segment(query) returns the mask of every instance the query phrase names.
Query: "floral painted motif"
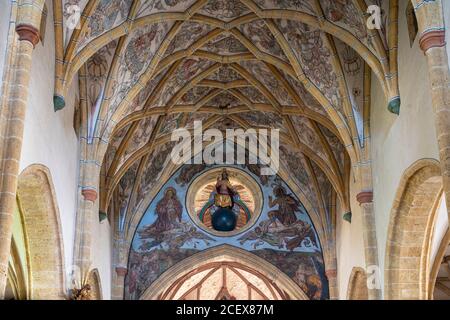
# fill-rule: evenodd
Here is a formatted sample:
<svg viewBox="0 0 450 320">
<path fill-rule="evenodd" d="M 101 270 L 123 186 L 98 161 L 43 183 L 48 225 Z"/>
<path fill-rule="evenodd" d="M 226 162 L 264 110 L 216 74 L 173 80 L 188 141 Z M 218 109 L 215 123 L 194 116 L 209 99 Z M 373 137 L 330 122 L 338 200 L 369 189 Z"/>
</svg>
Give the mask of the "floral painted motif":
<svg viewBox="0 0 450 320">
<path fill-rule="evenodd" d="M 119 146 L 127 132 L 130 126 L 131 125 L 128 125 L 123 128 L 115 133 L 111 138 L 107 151 L 105 155 L 104 163 L 106 170 L 107 172 L 113 160 L 116 152 L 119 147 Z"/>
<path fill-rule="evenodd" d="M 242 126 L 231 119 L 227 117 L 223 117 L 214 125 L 214 129 L 215 128 L 222 131 L 224 134 L 227 129 L 242 129 Z"/>
<path fill-rule="evenodd" d="M 320 0 L 320 2 L 326 15 L 327 19 L 343 27 L 348 30 L 352 33 L 360 40 L 364 42 L 367 40 L 367 28 L 365 23 L 365 19 L 360 10 L 356 7 L 354 2 L 351 0 Z"/>
<path fill-rule="evenodd" d="M 207 79 L 212 80 L 223 82 L 225 83 L 234 81 L 242 79 L 242 78 L 237 72 L 230 68 L 225 66 L 222 66 L 219 70 L 212 74 L 211 76 L 207 77 Z"/>
<path fill-rule="evenodd" d="M 330 199 L 332 199 L 333 188 L 330 182 L 323 171 L 313 162 L 311 164 L 315 175 L 317 178 L 318 183 L 322 197 L 320 200 L 323 204 L 323 206 L 327 214 L 325 218 L 326 223 L 324 223 L 324 228 L 328 230 L 326 231 L 331 233 L 333 229 L 333 221 L 332 216 Z"/>
<path fill-rule="evenodd" d="M 364 61 L 355 51 L 344 43 L 337 39 L 335 41 L 339 59 L 343 68 L 345 80 L 349 91 L 348 93 L 352 107 L 353 115 L 353 120 L 354 120 L 360 141 L 363 142 L 364 138 L 364 123 L 363 119 L 364 99 L 363 84 L 364 86 Z"/>
<path fill-rule="evenodd" d="M 180 127 L 180 123 L 183 117 L 183 114 L 176 114 L 174 113 L 167 116 L 164 123 L 161 127 L 159 133 L 158 131 L 158 136 L 161 136 L 167 134 L 171 134 L 173 130 L 174 130 Z"/>
<path fill-rule="evenodd" d="M 208 42 L 202 49 L 203 50 L 223 55 L 229 55 L 248 52 L 247 48 L 239 41 L 232 36 L 222 35 Z"/>
<path fill-rule="evenodd" d="M 203 87 L 195 86 L 195 87 L 191 89 L 184 95 L 183 96 L 178 103 L 179 104 L 195 104 L 201 99 L 212 91 L 212 89 L 208 87 Z"/>
<path fill-rule="evenodd" d="M 335 135 L 328 129 L 319 124 L 318 125 L 319 127 L 326 139 L 332 150 L 332 151 L 340 169 L 341 174 L 345 173 L 344 172 L 344 170 L 345 148 L 344 146 L 336 135 Z"/>
<path fill-rule="evenodd" d="M 93 13 L 89 18 L 88 27 L 84 35 L 81 36 L 78 45 L 78 51 L 82 49 L 89 41 L 99 36 L 105 32 L 113 28 L 126 20 L 130 8 L 133 0 L 101 0 Z"/>
<path fill-rule="evenodd" d="M 141 17 L 162 12 L 183 12 L 193 4 L 197 0 L 147 0 L 142 2 L 142 4 L 138 10 L 136 15 L 138 18 Z"/>
<path fill-rule="evenodd" d="M 200 10 L 200 13 L 220 19 L 225 21 L 229 21 L 240 16 L 250 12 L 248 8 L 238 0 L 209 0 L 205 6 Z"/>
<path fill-rule="evenodd" d="M 117 41 L 111 41 L 94 54 L 86 63 L 87 71 L 86 83 L 87 91 L 87 100 L 89 111 L 90 109 L 89 116 L 94 117 L 96 113 L 95 108 L 99 98 L 101 98 L 101 94 L 107 79 L 108 75 L 108 71 L 112 62 L 115 51 L 117 45 Z"/>
<path fill-rule="evenodd" d="M 138 73 L 141 71 L 149 57 L 147 56 L 152 53 L 151 47 L 151 43 L 155 40 L 158 30 L 158 24 L 152 24 L 149 29 L 144 32 L 137 33 L 135 37 L 129 42 L 127 49 L 124 56 L 124 62 L 126 67 L 131 74 Z"/>
<path fill-rule="evenodd" d="M 259 81 L 264 84 L 271 94 L 273 94 L 277 100 L 281 105 L 286 105 L 291 106 L 295 105 L 295 103 L 284 87 L 268 68 L 265 64 L 259 61 L 258 62 L 248 61 L 244 61 L 239 63 L 248 71 Z"/>
<path fill-rule="evenodd" d="M 226 92 L 227 93 L 222 93 L 216 96 L 207 102 L 206 105 L 218 108 L 232 108 L 243 104 L 242 102 L 232 95 L 230 93 Z"/>
<path fill-rule="evenodd" d="M 120 162 L 119 167 L 136 151 L 145 145 L 148 141 L 156 123 L 157 117 L 156 116 L 150 117 L 141 120 L 138 126 L 134 133 L 130 139 L 124 152 Z"/>
<path fill-rule="evenodd" d="M 132 105 L 131 105 L 129 109 L 124 112 L 124 116 L 130 114 L 131 112 L 138 111 L 145 107 L 145 105 L 144 105 L 153 93 L 153 91 L 164 75 L 167 71 L 168 70 L 163 70 L 157 75 L 151 79 L 135 98 Z"/>
<path fill-rule="evenodd" d="M 300 11 L 313 15 L 315 15 L 315 11 L 312 2 L 313 0 L 257 0 L 255 1 L 259 6 L 260 8 L 265 9 L 284 9 Z"/>
<path fill-rule="evenodd" d="M 125 52 L 120 62 L 117 76 L 113 83 L 113 92 L 110 105 L 108 118 L 115 112 L 117 108 L 126 96 L 130 88 L 135 85 L 140 76 L 144 73 L 154 57 L 156 52 L 173 22 L 168 22 L 149 25 L 144 28 L 141 28 L 135 31 L 129 38 Z"/>
<path fill-rule="evenodd" d="M 309 120 L 303 117 L 299 116 L 291 116 L 291 118 L 298 136 L 301 141 L 302 142 L 316 152 L 324 161 L 328 161 L 328 159 L 319 139 L 319 138 L 312 127 Z"/>
<path fill-rule="evenodd" d="M 142 173 L 134 210 L 132 211 L 136 211 L 138 206 L 140 205 L 145 196 L 154 186 L 157 183 L 158 179 L 164 170 L 163 170 L 170 159 L 170 153 L 174 145 L 173 143 L 169 143 L 155 149 L 150 156 Z"/>
<path fill-rule="evenodd" d="M 279 129 L 283 132 L 286 132 L 286 126 L 284 123 L 283 118 L 279 115 L 275 113 L 269 112 L 248 112 L 238 115 L 249 123 L 251 127 L 264 127 L 270 129 Z"/>
<path fill-rule="evenodd" d="M 267 99 L 260 91 L 253 87 L 242 87 L 244 88 L 239 88 L 239 91 L 245 96 L 250 99 L 253 103 L 270 104 L 270 103 Z"/>
<path fill-rule="evenodd" d="M 317 101 L 305 88 L 299 81 L 284 73 L 284 76 L 300 98 L 305 105 L 307 107 L 325 116 L 329 116 L 328 115 L 323 107 Z"/>
<path fill-rule="evenodd" d="M 171 42 L 165 53 L 165 57 L 176 52 L 189 48 L 194 42 L 200 39 L 204 36 L 210 31 L 213 30 L 211 26 L 190 21 L 185 21 L 183 25 L 180 30 L 175 37 Z"/>
<path fill-rule="evenodd" d="M 294 180 L 306 197 L 310 202 L 313 206 L 317 214 L 319 212 L 317 198 L 316 194 L 312 188 L 310 178 L 306 170 L 304 165 L 305 161 L 304 156 L 299 152 L 287 147 L 281 146 L 280 149 L 280 155 L 281 163 L 285 165 L 288 171 L 288 172 L 292 173 Z"/>
<path fill-rule="evenodd" d="M 119 211 L 120 217 L 121 223 L 125 216 L 130 200 L 130 198 L 138 168 L 138 163 L 134 163 L 127 171 L 124 176 L 120 180 L 118 188 L 119 200 Z"/>
<path fill-rule="evenodd" d="M 204 123 L 209 118 L 213 115 L 209 113 L 207 113 L 192 112 L 188 114 L 188 117 L 184 128 L 191 129 L 194 127 L 194 121 L 201 121 Z"/>
<path fill-rule="evenodd" d="M 240 27 L 241 32 L 255 45 L 263 52 L 264 52 L 277 57 L 285 61 L 289 61 L 288 60 L 279 44 L 263 20 L 257 20 L 250 23 L 244 25 Z"/>
<path fill-rule="evenodd" d="M 342 98 L 339 89 L 337 77 L 331 61 L 333 58 L 331 53 L 324 43 L 323 35 L 322 31 L 312 28 L 304 23 L 288 20 L 277 20 L 277 24 L 292 48 L 294 53 L 301 65 L 305 74 L 324 94 L 333 106 L 343 114 L 342 107 Z"/>
<path fill-rule="evenodd" d="M 214 63 L 206 59 L 192 58 L 186 58 L 167 82 L 164 88 L 155 100 L 154 106 L 166 106 L 172 97 L 185 85 L 193 78 L 213 64 Z"/>
</svg>

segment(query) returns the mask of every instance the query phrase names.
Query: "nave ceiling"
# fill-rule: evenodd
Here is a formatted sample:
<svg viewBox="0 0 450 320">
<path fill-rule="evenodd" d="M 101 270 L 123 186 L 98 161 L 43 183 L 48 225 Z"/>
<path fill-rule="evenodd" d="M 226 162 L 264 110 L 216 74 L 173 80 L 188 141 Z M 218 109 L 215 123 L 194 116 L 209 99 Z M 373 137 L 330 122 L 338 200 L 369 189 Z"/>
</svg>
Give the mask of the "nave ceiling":
<svg viewBox="0 0 450 320">
<path fill-rule="evenodd" d="M 371 73 L 375 75 L 388 101 L 398 96 L 396 77 L 396 36 L 387 38 L 386 14 L 380 31 L 366 29 L 367 5 L 376 4 L 395 15 L 396 7 L 389 9 L 388 1 L 366 0 L 185 0 L 63 0 L 54 4 L 57 44 L 57 60 L 55 94 L 55 108 L 63 107 L 65 94 L 74 78 L 78 73 L 82 118 L 82 136 L 89 145 L 95 146 L 98 161 L 103 162 L 100 183 L 100 210 L 109 213 L 125 212 L 125 220 L 130 221 L 148 205 L 150 191 L 177 169 L 168 159 L 174 143 L 169 141 L 172 130 L 182 127 L 192 128 L 194 120 L 203 120 L 203 128 L 280 128 L 280 153 L 282 172 L 310 204 L 320 234 L 332 234 L 335 222 L 333 208 L 337 198 L 344 208 L 349 209 L 348 185 L 350 170 L 365 160 L 368 148 L 368 119 Z M 79 28 L 73 30 L 68 27 L 69 15 L 64 13 L 72 5 L 80 6 L 82 13 Z"/>
</svg>

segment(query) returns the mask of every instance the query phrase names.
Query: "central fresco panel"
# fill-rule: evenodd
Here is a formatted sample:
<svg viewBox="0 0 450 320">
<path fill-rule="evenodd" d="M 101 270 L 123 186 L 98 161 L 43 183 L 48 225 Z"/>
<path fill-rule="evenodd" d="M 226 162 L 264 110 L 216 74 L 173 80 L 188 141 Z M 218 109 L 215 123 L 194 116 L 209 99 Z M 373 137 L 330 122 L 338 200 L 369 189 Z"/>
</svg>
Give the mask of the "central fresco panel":
<svg viewBox="0 0 450 320">
<path fill-rule="evenodd" d="M 258 165 L 234 165 L 226 167 L 231 176 L 229 181 L 235 190 L 239 190 L 249 210 L 249 226 L 229 232 L 215 232 L 204 227 L 195 217 L 202 211 L 200 207 L 190 205 L 198 194 L 193 188 L 197 188 L 196 181 L 204 176 L 219 173 L 224 168 L 202 164 L 200 165 L 185 165 L 179 168 L 160 190 L 151 203 L 142 218 L 133 239 L 129 257 L 128 273 L 125 282 L 125 299 L 139 299 L 143 293 L 162 273 L 183 260 L 195 254 L 210 248 L 220 246 L 225 244 L 246 250 L 265 260 L 284 272 L 289 277 L 305 292 L 310 299 L 328 299 L 328 283 L 325 274 L 322 250 L 316 231 L 306 210 L 299 200 L 279 176 L 260 176 Z M 251 203 L 251 197 L 246 196 L 243 187 L 238 183 L 240 175 L 253 179 L 252 183 L 258 188 L 259 203 Z M 211 186 L 211 200 L 215 194 Z M 216 180 L 220 185 L 220 173 Z"/>
</svg>

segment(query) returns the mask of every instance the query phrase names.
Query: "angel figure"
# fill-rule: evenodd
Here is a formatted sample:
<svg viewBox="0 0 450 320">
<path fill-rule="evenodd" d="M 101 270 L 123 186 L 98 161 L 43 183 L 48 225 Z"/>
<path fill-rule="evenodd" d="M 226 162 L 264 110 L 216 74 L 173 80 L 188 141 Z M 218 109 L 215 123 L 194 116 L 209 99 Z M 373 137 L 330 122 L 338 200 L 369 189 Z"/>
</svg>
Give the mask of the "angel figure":
<svg viewBox="0 0 450 320">
<path fill-rule="evenodd" d="M 283 226 L 288 226 L 296 222 L 297 220 L 296 212 L 300 211 L 300 205 L 298 201 L 293 197 L 287 193 L 283 186 L 279 185 L 274 187 L 273 192 L 276 198 L 274 199 L 269 195 L 269 207 L 272 208 L 278 205 L 278 209 L 272 210 L 268 214 L 272 221 L 276 222 L 278 220 Z"/>
</svg>

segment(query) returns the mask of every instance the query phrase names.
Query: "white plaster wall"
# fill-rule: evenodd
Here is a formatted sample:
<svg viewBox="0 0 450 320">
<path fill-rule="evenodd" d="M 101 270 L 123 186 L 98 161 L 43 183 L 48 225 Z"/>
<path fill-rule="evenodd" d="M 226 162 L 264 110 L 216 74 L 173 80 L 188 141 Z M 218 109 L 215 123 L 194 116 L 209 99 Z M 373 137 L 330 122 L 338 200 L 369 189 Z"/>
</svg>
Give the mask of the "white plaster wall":
<svg viewBox="0 0 450 320">
<path fill-rule="evenodd" d="M 418 45 L 418 36 L 415 42 L 414 47 L 410 48 L 405 12 L 407 1 L 400 1 L 399 32 L 399 68 L 400 92 L 402 101 L 401 106 L 400 116 L 392 115 L 387 109 L 387 102 L 377 80 L 373 81 L 372 91 L 371 122 L 373 172 L 374 206 L 381 273 L 381 278 L 384 278 L 384 265 L 387 233 L 391 207 L 399 184 L 400 179 L 406 169 L 416 161 L 425 158 L 433 158 L 438 159 L 438 151 L 430 93 L 428 73 L 426 59 Z"/>
<path fill-rule="evenodd" d="M 76 205 L 76 197 L 78 173 L 78 141 L 73 128 L 73 118 L 75 95 L 78 91 L 77 86 L 78 81 L 75 79 L 66 99 L 66 106 L 62 111 L 54 112 L 53 103 L 54 81 L 54 39 L 52 7 L 51 1 L 47 1 L 48 13 L 44 45 L 39 42 L 33 53 L 33 57 L 29 95 L 25 123 L 25 128 L 22 153 L 20 165 L 21 170 L 33 164 L 42 164 L 49 168 L 55 189 L 62 228 L 65 262 L 66 270 L 69 270 L 72 263 Z"/>
<path fill-rule="evenodd" d="M 0 6 L 0 78 L 3 79 L 3 74 L 5 61 L 5 57 L 7 49 L 7 41 L 9 29 L 10 16 L 11 12 L 11 6 L 10 1 L 1 1 Z M 0 88 L 1 91 L 1 85 Z"/>
<path fill-rule="evenodd" d="M 437 214 L 433 231 L 431 246 L 430 259 L 430 271 L 433 264 L 442 241 L 449 227 L 448 213 L 447 208 L 445 201 L 445 194 L 441 198 L 438 209 L 437 210 Z"/>
<path fill-rule="evenodd" d="M 338 266 L 338 277 L 339 299 L 343 300 L 347 298 L 347 294 L 349 281 L 352 270 L 355 267 L 365 267 L 365 263 L 361 209 L 356 200 L 357 188 L 354 183 L 352 176 L 351 178 L 350 189 L 352 217 L 352 222 L 350 223 L 342 219 L 343 212 L 337 218 L 337 239 L 336 243 Z"/>
<path fill-rule="evenodd" d="M 76 212 L 78 202 L 79 152 L 79 143 L 73 128 L 73 119 L 74 107 L 78 92 L 78 80 L 74 78 L 66 96 L 66 105 L 64 109 L 54 113 L 53 101 L 54 85 L 54 38 L 52 6 L 51 0 L 47 0 L 48 13 L 45 39 L 44 44 L 40 43 L 36 46 L 33 57 L 29 98 L 25 124 L 24 142 L 20 166 L 22 170 L 30 165 L 37 163 L 47 166 L 51 172 L 61 219 L 64 249 L 66 273 L 72 270 Z M 97 268 L 100 276 L 103 298 L 110 299 L 111 287 L 111 233 L 109 224 L 107 220 L 101 223 L 94 219 L 93 234 L 93 260 L 92 269 Z"/>
<path fill-rule="evenodd" d="M 93 267 L 98 269 L 101 283 L 102 291 L 102 298 L 106 300 L 111 300 L 112 263 L 112 243 L 111 228 L 109 224 L 108 219 L 106 219 L 100 222 L 95 218 L 93 229 Z"/>
</svg>

